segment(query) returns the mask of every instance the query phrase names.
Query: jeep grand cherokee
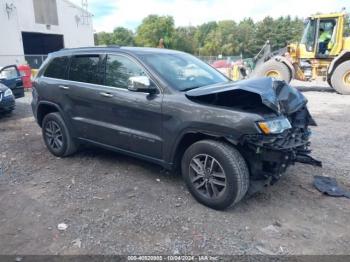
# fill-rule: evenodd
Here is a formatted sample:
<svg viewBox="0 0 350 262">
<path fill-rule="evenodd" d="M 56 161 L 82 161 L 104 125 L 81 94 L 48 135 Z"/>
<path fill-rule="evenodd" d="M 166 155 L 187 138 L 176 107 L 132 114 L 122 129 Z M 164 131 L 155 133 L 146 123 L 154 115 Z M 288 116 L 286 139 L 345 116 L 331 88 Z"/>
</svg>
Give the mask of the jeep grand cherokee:
<svg viewBox="0 0 350 262">
<path fill-rule="evenodd" d="M 80 144 L 88 143 L 120 152 L 156 163 L 168 169 L 179 167 L 191 194 L 201 203 L 215 209 L 224 209 L 240 201 L 255 183 L 272 184 L 277 181 L 288 166 L 296 162 L 320 165 L 320 163 L 309 156 L 310 134 L 309 125 L 316 125 L 306 106 L 307 101 L 301 93 L 283 82 L 267 78 L 233 82 L 202 61 L 186 53 L 163 49 L 120 47 L 96 47 L 89 48 L 66 49 L 51 54 L 42 66 L 34 82 L 32 108 L 37 121 L 42 129 L 43 138 L 49 151 L 56 156 L 68 156 L 75 152 Z"/>
</svg>

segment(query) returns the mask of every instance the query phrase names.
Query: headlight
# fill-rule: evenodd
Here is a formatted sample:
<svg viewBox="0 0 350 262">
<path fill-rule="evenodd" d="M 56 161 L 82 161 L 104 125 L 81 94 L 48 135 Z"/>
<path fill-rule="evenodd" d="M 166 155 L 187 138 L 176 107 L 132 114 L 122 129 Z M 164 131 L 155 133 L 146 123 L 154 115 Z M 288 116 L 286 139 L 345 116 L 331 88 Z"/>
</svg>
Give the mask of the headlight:
<svg viewBox="0 0 350 262">
<path fill-rule="evenodd" d="M 283 132 L 286 130 L 291 128 L 292 127 L 288 119 L 286 118 L 277 118 L 279 119 L 274 119 L 266 121 L 258 122 L 258 125 L 264 134 L 278 134 Z"/>
<path fill-rule="evenodd" d="M 6 89 L 6 91 L 4 93 L 4 97 L 13 96 L 13 93 L 11 89 Z"/>
</svg>

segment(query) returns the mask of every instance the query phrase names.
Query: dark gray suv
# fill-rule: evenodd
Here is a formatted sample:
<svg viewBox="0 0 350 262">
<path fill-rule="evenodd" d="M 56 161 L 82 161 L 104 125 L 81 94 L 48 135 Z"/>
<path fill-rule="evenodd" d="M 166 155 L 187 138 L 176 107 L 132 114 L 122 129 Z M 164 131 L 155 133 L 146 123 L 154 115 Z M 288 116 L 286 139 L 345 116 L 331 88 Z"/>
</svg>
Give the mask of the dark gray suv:
<svg viewBox="0 0 350 262">
<path fill-rule="evenodd" d="M 51 54 L 42 66 L 34 82 L 32 108 L 37 121 L 42 129 L 44 141 L 51 153 L 57 156 L 67 156 L 75 152 L 80 144 L 88 143 L 144 159 L 158 164 L 168 169 L 179 169 L 191 193 L 200 202 L 214 209 L 224 209 L 242 199 L 249 190 L 259 185 L 274 184 L 289 165 L 300 162 L 316 165 L 322 164 L 310 157 L 309 125 L 316 125 L 306 107 L 307 101 L 301 93 L 283 82 L 269 78 L 232 82 L 223 75 L 202 61 L 186 53 L 163 49 L 115 47 L 96 47 L 92 48 L 66 49 Z"/>
</svg>

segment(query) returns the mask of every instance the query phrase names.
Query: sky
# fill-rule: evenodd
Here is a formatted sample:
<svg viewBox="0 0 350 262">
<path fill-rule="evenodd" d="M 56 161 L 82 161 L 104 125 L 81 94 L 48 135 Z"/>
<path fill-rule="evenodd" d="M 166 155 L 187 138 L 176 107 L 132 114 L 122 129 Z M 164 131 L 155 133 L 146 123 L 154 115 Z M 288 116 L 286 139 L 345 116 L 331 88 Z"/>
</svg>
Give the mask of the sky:
<svg viewBox="0 0 350 262">
<path fill-rule="evenodd" d="M 115 27 L 122 26 L 135 31 L 137 27 L 147 15 L 152 14 L 173 16 L 175 21 L 175 26 L 186 26 L 190 25 L 195 26 L 205 22 L 232 19 L 236 21 L 240 21 L 246 17 L 252 17 L 256 22 L 267 16 L 277 17 L 287 15 L 303 17 L 319 12 L 323 13 L 340 11 L 343 7 L 347 7 L 347 11 L 350 11 L 350 1 L 346 0 L 88 0 L 88 9 L 94 16 L 93 20 L 94 30 L 98 32 L 102 31 L 111 32 Z M 81 5 L 81 0 L 69 0 L 76 4 Z"/>
</svg>

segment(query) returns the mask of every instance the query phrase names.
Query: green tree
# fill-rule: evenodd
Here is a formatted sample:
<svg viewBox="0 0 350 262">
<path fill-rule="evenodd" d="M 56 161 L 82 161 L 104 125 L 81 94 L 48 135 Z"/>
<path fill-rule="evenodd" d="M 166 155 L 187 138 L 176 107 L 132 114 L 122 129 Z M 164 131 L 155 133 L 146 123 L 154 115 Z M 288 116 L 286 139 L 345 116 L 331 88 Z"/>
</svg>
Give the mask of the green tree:
<svg viewBox="0 0 350 262">
<path fill-rule="evenodd" d="M 194 53 L 196 49 L 196 48 L 195 44 L 193 40 L 196 32 L 196 28 L 191 26 L 187 27 L 180 27 L 176 28 L 176 29 L 173 36 L 172 44 L 172 48 L 178 50 L 179 50 L 190 53 Z"/>
<path fill-rule="evenodd" d="M 232 20 L 213 21 L 202 24 L 196 27 L 190 26 L 175 28 L 173 18 L 169 16 L 148 15 L 137 29 L 135 34 L 131 31 L 122 27 L 116 27 L 112 33 L 101 32 L 94 34 L 95 44 L 100 45 L 109 45 L 114 44 L 126 46 L 134 45 L 143 46 L 154 47 L 158 46 L 160 38 L 164 39 L 165 47 L 179 50 L 199 55 L 242 55 L 245 57 L 251 57 L 257 54 L 267 40 L 270 40 L 273 50 L 285 47 L 287 43 L 300 41 L 303 29 L 303 21 L 297 17 L 293 19 L 289 16 L 276 18 L 266 17 L 260 21 L 255 23 L 251 18 L 247 18 L 238 23 Z M 346 28 L 347 32 L 350 33 L 349 23 Z"/>
<path fill-rule="evenodd" d="M 206 23 L 205 23 L 197 27 L 196 33 L 195 33 L 194 37 L 194 41 L 197 51 L 198 54 L 203 55 L 209 55 L 208 52 L 207 48 L 204 48 L 205 44 L 207 43 L 207 39 L 211 32 L 215 31 L 215 30 L 217 26 L 217 23 L 214 21 Z"/>
<path fill-rule="evenodd" d="M 97 32 L 99 33 L 95 33 L 94 39 L 95 41 L 95 45 L 109 45 L 113 44 L 112 35 L 111 33 L 103 32 Z"/>
<path fill-rule="evenodd" d="M 123 27 L 118 27 L 116 28 L 115 28 L 112 34 L 112 40 L 113 44 L 119 45 L 122 46 L 133 46 L 134 44 L 134 36 L 132 31 L 127 29 Z"/>
<path fill-rule="evenodd" d="M 138 46 L 154 47 L 158 46 L 159 41 L 162 37 L 164 40 L 165 47 L 170 48 L 172 47 L 172 39 L 175 30 L 174 25 L 174 21 L 173 17 L 169 16 L 150 15 L 144 18 L 140 26 L 137 28 L 136 33 L 135 41 Z"/>
<path fill-rule="evenodd" d="M 238 31 L 236 37 L 237 37 L 238 45 L 238 54 L 241 54 L 246 57 L 251 57 L 255 55 L 260 48 L 256 38 L 255 35 L 256 29 L 255 31 L 255 26 L 254 22 L 251 18 L 247 18 L 243 20 L 238 24 Z"/>
</svg>

